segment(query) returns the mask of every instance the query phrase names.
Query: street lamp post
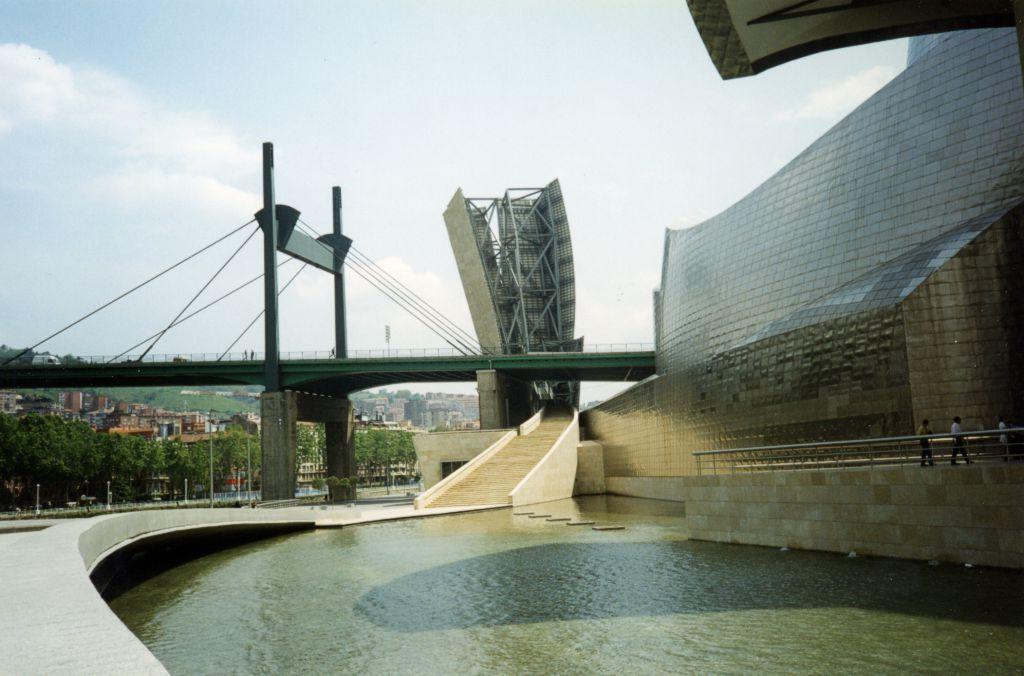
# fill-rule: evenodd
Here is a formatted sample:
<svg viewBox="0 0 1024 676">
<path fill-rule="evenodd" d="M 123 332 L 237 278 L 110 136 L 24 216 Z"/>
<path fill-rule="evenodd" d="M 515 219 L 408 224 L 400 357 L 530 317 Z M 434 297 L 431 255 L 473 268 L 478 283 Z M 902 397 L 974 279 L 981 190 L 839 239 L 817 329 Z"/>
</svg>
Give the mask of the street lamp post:
<svg viewBox="0 0 1024 676">
<path fill-rule="evenodd" d="M 188 480 L 187 476 L 184 480 L 184 501 L 185 505 L 188 505 Z"/>
<path fill-rule="evenodd" d="M 214 505 L 213 480 L 214 475 L 213 464 L 213 412 L 212 409 L 209 413 L 209 426 L 210 430 L 209 445 L 209 466 L 210 470 L 209 474 L 210 484 L 209 488 L 210 504 L 211 509 Z"/>
<path fill-rule="evenodd" d="M 247 501 L 252 501 L 251 491 L 252 493 L 251 480 L 252 473 L 251 468 L 251 440 L 247 435 Z"/>
<path fill-rule="evenodd" d="M 111 508 L 111 485 L 110 487 L 111 482 L 109 480 L 106 482 L 107 492 L 107 510 L 109 511 Z"/>
<path fill-rule="evenodd" d="M 36 497 L 35 514 L 37 517 L 40 513 L 40 484 L 37 483 L 36 488 Z"/>
</svg>

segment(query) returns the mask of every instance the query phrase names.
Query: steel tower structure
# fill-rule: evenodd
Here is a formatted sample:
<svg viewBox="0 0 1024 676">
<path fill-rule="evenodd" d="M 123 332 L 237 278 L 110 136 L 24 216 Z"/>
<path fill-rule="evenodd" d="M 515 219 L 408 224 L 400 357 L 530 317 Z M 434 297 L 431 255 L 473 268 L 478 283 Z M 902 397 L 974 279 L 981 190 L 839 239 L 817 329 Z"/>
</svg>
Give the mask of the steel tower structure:
<svg viewBox="0 0 1024 676">
<path fill-rule="evenodd" d="M 575 318 L 575 287 L 572 249 L 568 221 L 558 179 L 541 188 L 511 188 L 499 197 L 467 198 L 458 190 L 445 213 L 445 220 L 480 344 L 485 351 L 508 354 L 536 352 L 580 351 L 584 340 L 573 337 Z M 546 383 L 533 383 L 536 394 L 541 398 L 577 399 L 576 383 Z"/>
</svg>

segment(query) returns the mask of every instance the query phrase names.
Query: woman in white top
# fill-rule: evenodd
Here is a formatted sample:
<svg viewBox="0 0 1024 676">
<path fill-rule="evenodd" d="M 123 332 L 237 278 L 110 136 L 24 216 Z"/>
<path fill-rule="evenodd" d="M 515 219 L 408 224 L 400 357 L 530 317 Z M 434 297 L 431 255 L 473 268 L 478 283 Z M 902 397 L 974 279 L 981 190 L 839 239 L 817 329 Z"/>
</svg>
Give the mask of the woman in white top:
<svg viewBox="0 0 1024 676">
<path fill-rule="evenodd" d="M 1008 434 L 1004 432 L 999 437 L 999 441 L 1002 445 L 1004 449 L 1004 462 L 1009 461 L 1009 439 Z M 1007 430 L 1009 427 L 1005 421 L 1003 416 L 1000 415 L 998 419 L 998 429 L 1001 431 Z"/>
<path fill-rule="evenodd" d="M 954 416 L 951 428 L 951 433 L 953 437 L 953 445 L 951 462 L 952 466 L 957 464 L 957 452 L 961 454 L 967 464 L 971 464 L 971 461 L 967 454 L 965 442 L 962 432 L 961 419 L 959 416 Z"/>
</svg>

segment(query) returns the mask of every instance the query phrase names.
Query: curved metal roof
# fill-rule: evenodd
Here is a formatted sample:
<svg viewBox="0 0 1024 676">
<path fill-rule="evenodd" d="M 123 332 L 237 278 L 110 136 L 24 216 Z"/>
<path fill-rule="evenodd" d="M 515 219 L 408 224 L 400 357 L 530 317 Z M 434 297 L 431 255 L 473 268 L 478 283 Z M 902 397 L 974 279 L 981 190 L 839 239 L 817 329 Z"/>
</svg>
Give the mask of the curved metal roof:
<svg viewBox="0 0 1024 676">
<path fill-rule="evenodd" d="M 686 0 L 695 24 L 713 62 L 723 79 L 749 76 L 794 59 L 821 51 L 877 41 L 961 29 L 1014 25 L 1013 3 L 1009 0 Z"/>
</svg>

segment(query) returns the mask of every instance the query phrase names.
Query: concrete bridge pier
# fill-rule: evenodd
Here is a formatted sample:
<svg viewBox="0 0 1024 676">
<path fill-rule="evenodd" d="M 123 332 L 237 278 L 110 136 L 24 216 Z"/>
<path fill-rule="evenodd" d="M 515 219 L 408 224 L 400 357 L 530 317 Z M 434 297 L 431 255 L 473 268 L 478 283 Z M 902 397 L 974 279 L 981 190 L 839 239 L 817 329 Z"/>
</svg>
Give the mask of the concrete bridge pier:
<svg viewBox="0 0 1024 676">
<path fill-rule="evenodd" d="M 325 423 L 327 475 L 343 478 L 355 475 L 355 457 L 353 408 L 350 400 L 291 391 L 264 392 L 261 397 L 262 500 L 289 499 L 293 497 L 296 484 L 296 423 L 300 421 Z"/>
<path fill-rule="evenodd" d="M 503 429 L 519 425 L 532 415 L 530 389 L 529 384 L 518 380 L 494 369 L 476 371 L 479 400 L 480 429 Z"/>
</svg>

